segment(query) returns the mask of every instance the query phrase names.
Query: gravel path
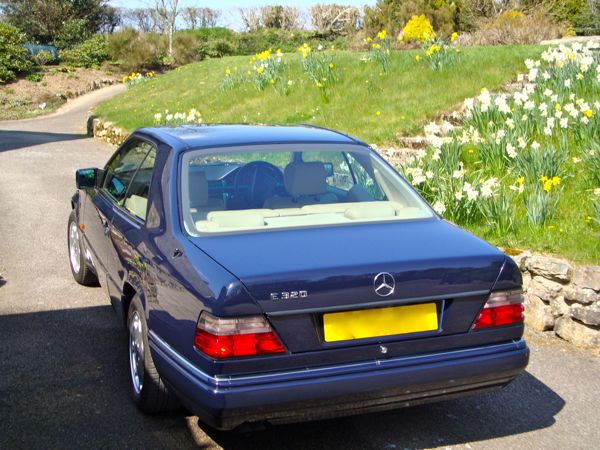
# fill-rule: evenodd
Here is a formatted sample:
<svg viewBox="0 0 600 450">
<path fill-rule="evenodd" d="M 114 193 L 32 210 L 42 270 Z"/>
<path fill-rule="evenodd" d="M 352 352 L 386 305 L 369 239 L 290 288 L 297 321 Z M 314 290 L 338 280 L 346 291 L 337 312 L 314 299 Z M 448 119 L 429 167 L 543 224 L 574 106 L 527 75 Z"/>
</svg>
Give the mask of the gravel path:
<svg viewBox="0 0 600 450">
<path fill-rule="evenodd" d="M 196 448 L 325 448 L 329 449 L 480 448 L 484 449 L 598 448 L 600 441 L 600 357 L 576 350 L 565 343 L 538 335 L 528 337 L 532 350 L 530 369 L 502 392 L 398 411 L 304 424 L 285 426 L 250 435 L 214 432 L 183 411 L 161 416 L 144 416 L 129 402 L 125 332 L 100 288 L 83 288 L 72 280 L 67 261 L 66 228 L 76 168 L 104 165 L 113 148 L 85 136 L 84 126 L 88 108 L 123 88 L 111 87 L 74 100 L 56 114 L 42 118 L 16 122 L 0 122 L 0 275 L 0 396 L 0 448 Z"/>
</svg>

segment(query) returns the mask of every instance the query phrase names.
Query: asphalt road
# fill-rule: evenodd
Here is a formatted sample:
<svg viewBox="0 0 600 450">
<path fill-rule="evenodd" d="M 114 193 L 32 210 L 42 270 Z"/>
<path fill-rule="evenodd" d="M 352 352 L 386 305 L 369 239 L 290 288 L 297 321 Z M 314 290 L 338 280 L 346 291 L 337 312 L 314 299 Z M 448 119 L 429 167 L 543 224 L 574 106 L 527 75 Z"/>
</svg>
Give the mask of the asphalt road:
<svg viewBox="0 0 600 450">
<path fill-rule="evenodd" d="M 600 358 L 552 338 L 531 334 L 532 358 L 527 372 L 505 389 L 495 393 L 397 411 L 280 427 L 249 435 L 215 432 L 182 411 L 160 416 L 146 416 L 138 412 L 129 400 L 125 332 L 100 288 L 85 288 L 74 283 L 67 264 L 66 227 L 76 168 L 104 165 L 113 148 L 86 137 L 83 129 L 88 108 L 101 99 L 115 94 L 120 88 L 109 88 L 74 101 L 58 114 L 39 119 L 16 122 L 0 122 L 0 272 L 4 278 L 0 282 L 0 448 L 213 448 L 394 449 L 417 448 L 512 448 L 516 449 L 559 448 L 598 448 L 600 444 Z"/>
</svg>

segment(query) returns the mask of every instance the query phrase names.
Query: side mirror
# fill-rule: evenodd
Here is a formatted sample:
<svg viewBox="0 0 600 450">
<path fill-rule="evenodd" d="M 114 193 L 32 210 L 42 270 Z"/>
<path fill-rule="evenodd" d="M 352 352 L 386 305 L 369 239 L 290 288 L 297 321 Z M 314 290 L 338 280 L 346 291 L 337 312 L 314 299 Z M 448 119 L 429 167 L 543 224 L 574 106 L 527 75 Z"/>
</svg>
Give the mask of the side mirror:
<svg viewBox="0 0 600 450">
<path fill-rule="evenodd" d="M 327 177 L 330 177 L 334 175 L 334 168 L 333 163 L 329 162 L 324 162 L 326 163 L 323 163 Z"/>
<path fill-rule="evenodd" d="M 78 189 L 91 189 L 96 187 L 98 176 L 99 169 L 95 168 L 88 168 L 84 169 L 80 169 L 76 171 L 76 185 Z"/>
</svg>

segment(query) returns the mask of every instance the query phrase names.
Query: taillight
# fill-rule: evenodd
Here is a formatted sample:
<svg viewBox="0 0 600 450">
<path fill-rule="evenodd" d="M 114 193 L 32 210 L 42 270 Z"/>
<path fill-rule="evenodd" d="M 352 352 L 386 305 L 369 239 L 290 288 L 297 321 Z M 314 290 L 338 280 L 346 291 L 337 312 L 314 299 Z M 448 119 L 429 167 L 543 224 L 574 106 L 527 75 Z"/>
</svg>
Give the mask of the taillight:
<svg viewBox="0 0 600 450">
<path fill-rule="evenodd" d="M 494 327 L 508 325 L 518 323 L 522 323 L 524 319 L 523 294 L 521 290 L 514 290 L 512 291 L 492 292 L 480 313 L 472 328 L 476 330 L 484 328 Z"/>
<path fill-rule="evenodd" d="M 203 311 L 198 322 L 194 339 L 195 348 L 207 355 L 217 359 L 279 353 L 285 352 L 285 348 L 270 326 L 265 317 L 261 316 L 256 316 L 237 318 L 219 318 Z"/>
</svg>

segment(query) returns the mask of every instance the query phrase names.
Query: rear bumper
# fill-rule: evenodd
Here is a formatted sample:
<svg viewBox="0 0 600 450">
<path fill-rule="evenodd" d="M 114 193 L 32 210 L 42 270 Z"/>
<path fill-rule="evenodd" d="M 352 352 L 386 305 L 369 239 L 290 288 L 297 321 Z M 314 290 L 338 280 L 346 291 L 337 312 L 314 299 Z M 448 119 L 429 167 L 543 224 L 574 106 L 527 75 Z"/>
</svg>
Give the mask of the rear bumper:
<svg viewBox="0 0 600 450">
<path fill-rule="evenodd" d="M 150 345 L 155 363 L 160 373 L 184 405 L 211 426 L 221 429 L 231 429 L 248 422 L 287 423 L 391 409 L 466 395 L 495 389 L 506 385 L 524 370 L 528 362 L 529 350 L 523 340 L 500 344 L 439 353 L 370 361 L 361 363 L 289 371 L 260 375 L 225 377 L 210 376 L 196 368 L 154 334 L 150 332 Z"/>
</svg>

